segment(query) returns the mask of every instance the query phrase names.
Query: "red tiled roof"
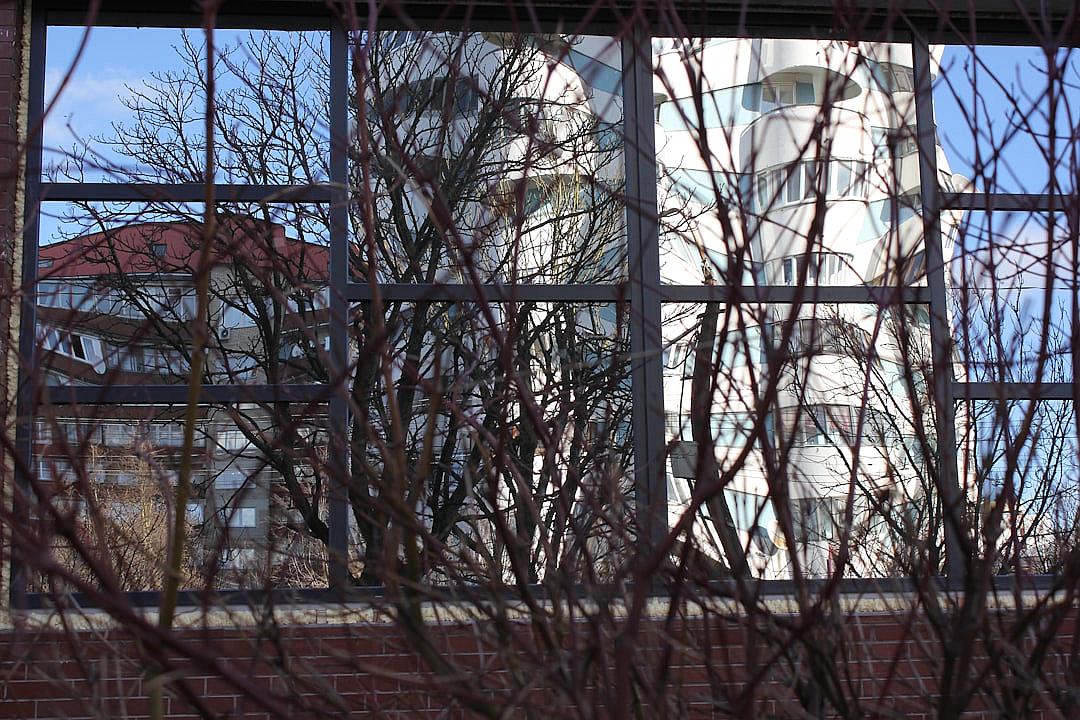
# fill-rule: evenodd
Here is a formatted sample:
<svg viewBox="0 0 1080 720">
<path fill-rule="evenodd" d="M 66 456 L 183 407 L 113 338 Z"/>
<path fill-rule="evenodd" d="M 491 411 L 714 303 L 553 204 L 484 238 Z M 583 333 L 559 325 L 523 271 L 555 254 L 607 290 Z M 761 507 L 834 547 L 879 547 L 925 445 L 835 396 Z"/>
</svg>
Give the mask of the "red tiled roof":
<svg viewBox="0 0 1080 720">
<path fill-rule="evenodd" d="M 41 247 L 39 251 L 40 278 L 61 277 L 80 277 L 119 274 L 192 274 L 198 264 L 203 225 L 193 221 L 135 223 Z M 286 237 L 283 225 L 238 216 L 220 220 L 213 246 L 212 265 L 241 265 L 254 270 L 272 270 L 309 279 L 327 279 L 329 255 L 327 246 Z"/>
</svg>

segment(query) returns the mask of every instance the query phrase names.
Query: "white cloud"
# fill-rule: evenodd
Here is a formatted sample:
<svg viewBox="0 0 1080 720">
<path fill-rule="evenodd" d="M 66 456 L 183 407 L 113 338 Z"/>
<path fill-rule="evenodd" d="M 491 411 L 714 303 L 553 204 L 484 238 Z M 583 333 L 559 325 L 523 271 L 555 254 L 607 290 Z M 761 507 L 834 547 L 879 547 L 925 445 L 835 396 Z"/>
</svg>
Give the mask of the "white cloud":
<svg viewBox="0 0 1080 720">
<path fill-rule="evenodd" d="M 122 103 L 120 98 L 128 93 L 127 86 L 138 86 L 142 82 L 138 75 L 126 73 L 106 72 L 88 76 L 79 72 L 71 77 L 50 109 L 45 126 L 46 144 L 54 147 L 58 144 L 70 145 L 77 136 L 85 139 L 90 136 L 107 132 L 114 121 L 127 119 L 129 113 Z M 50 69 L 46 74 L 46 94 L 48 104 L 60 89 L 63 77 L 63 69 Z"/>
<path fill-rule="evenodd" d="M 954 286 L 959 287 L 961 283 L 988 288 L 995 285 L 1001 290 L 1022 288 L 1031 290 L 1050 287 L 1063 290 L 1077 281 L 1078 267 L 1074 257 L 1071 243 L 1063 219 L 1058 226 L 1048 229 L 1043 218 L 1020 213 L 995 213 L 992 238 L 986 227 L 986 217 L 976 217 L 964 223 L 964 230 L 954 251 L 951 266 Z"/>
</svg>

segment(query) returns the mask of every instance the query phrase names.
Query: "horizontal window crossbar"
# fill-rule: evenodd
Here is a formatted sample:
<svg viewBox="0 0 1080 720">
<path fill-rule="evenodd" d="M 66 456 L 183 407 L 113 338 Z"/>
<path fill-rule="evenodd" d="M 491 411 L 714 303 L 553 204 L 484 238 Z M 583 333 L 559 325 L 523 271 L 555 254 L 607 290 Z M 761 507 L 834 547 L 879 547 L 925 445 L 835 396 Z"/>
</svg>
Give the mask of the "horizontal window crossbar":
<svg viewBox="0 0 1080 720">
<path fill-rule="evenodd" d="M 188 389 L 186 385 L 113 385 L 109 386 L 81 386 L 66 388 L 49 388 L 46 402 L 51 405 L 100 405 L 133 403 L 152 404 L 182 404 L 188 401 Z M 200 389 L 199 403 L 224 403 L 247 402 L 266 403 L 287 401 L 292 402 L 327 402 L 334 393 L 333 385 L 298 385 L 279 384 L 275 385 L 205 385 Z"/>
<path fill-rule="evenodd" d="M 461 285 L 378 284 L 347 283 L 345 298 L 350 301 L 370 301 L 377 291 L 383 300 L 464 301 L 481 299 L 499 301 L 610 302 L 627 300 L 629 296 L 626 284 L 580 285 L 490 285 L 475 286 Z M 701 286 L 679 286 L 662 286 L 659 293 L 663 302 L 792 303 L 825 303 L 924 304 L 929 302 L 929 291 L 924 287 L 818 286 L 813 287 Z"/>
<path fill-rule="evenodd" d="M 40 185 L 42 201 L 158 201 L 201 202 L 206 200 L 206 186 L 198 183 L 170 184 L 71 183 L 59 183 L 45 182 Z M 215 184 L 214 189 L 215 200 L 221 202 L 289 202 L 328 203 L 335 199 L 333 189 L 328 185 L 247 185 Z"/>
<path fill-rule="evenodd" d="M 462 301 L 581 302 L 615 302 L 628 299 L 627 285 L 621 284 L 580 285 L 487 285 L 475 286 L 467 285 L 379 284 L 375 286 L 358 283 L 347 283 L 344 295 L 348 301 L 370 301 L 378 294 L 383 300 L 396 301 Z"/>
<path fill-rule="evenodd" d="M 925 287 L 867 286 L 808 286 L 798 287 L 776 286 L 672 286 L 662 286 L 660 293 L 664 302 L 721 302 L 730 304 L 743 303 L 776 303 L 780 304 L 807 303 L 824 303 L 847 304 L 870 303 L 882 305 L 913 304 L 925 304 L 930 302 L 929 289 Z"/>
<path fill-rule="evenodd" d="M 1062 382 L 1036 384 L 1030 383 L 1000 383 L 980 382 L 966 383 L 957 381 L 954 385 L 954 398 L 960 400 L 1070 400 L 1075 398 L 1075 389 L 1073 383 Z"/>
<path fill-rule="evenodd" d="M 1014 211 L 1048 211 L 1052 209 L 1061 210 L 1071 200 L 1064 195 L 1036 194 L 974 193 L 947 193 L 942 195 L 942 210 L 963 210 L 984 211 L 991 210 Z"/>
</svg>

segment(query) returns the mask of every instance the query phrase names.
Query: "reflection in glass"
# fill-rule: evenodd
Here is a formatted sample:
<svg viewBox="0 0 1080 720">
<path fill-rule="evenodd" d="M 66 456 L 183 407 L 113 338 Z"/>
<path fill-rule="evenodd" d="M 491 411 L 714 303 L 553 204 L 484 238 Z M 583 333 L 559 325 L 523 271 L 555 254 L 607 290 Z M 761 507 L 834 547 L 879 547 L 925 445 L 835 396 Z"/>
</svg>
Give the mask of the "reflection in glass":
<svg viewBox="0 0 1080 720">
<path fill-rule="evenodd" d="M 357 279 L 410 283 L 452 282 L 545 283 L 615 282 L 625 274 L 625 228 L 620 45 L 611 38 L 546 35 L 385 32 L 354 39 L 354 76 L 366 95 L 356 99 L 350 182 L 354 196 L 352 270 Z"/>
<path fill-rule="evenodd" d="M 326 585 L 327 433 L 326 410 L 282 403 L 269 408 L 252 405 L 200 407 L 194 427 L 188 499 L 185 506 L 186 542 L 181 572 L 181 589 L 293 587 L 318 587 Z M 33 501 L 55 558 L 74 578 L 92 585 L 114 580 L 126 591 L 161 589 L 185 440 L 185 416 L 183 407 L 119 406 L 38 408 L 34 439 Z M 30 578 L 34 590 L 60 589 L 44 578 Z"/>
<path fill-rule="evenodd" d="M 911 45 L 758 38 L 701 40 L 657 39 L 653 46 L 662 281 L 678 285 L 768 285 L 801 289 L 800 303 L 791 305 L 667 306 L 664 311 L 665 409 L 668 416 L 670 523 L 695 512 L 691 540 L 729 572 L 777 578 L 839 574 L 859 577 L 916 573 L 938 562 L 937 494 L 925 460 L 934 446 L 930 388 L 929 316 L 925 307 L 906 305 L 817 304 L 820 287 L 926 285 L 926 273 Z M 963 214 L 946 215 L 948 238 Z M 947 177 L 948 161 L 938 152 L 938 166 Z M 917 549 L 909 556 L 896 550 L 902 546 Z"/>
<path fill-rule="evenodd" d="M 80 27 L 49 27 L 45 75 L 46 106 L 56 98 L 44 126 L 43 176 L 57 182 L 196 183 L 204 182 L 206 144 L 204 115 L 206 111 L 205 40 L 201 32 L 170 28 L 96 27 L 91 30 Z M 216 180 L 221 183 L 302 185 L 326 181 L 329 158 L 329 32 L 321 31 L 292 32 L 221 30 L 215 30 L 215 148 Z"/>
<path fill-rule="evenodd" d="M 662 271 L 663 281 L 674 284 L 733 283 L 806 286 L 923 283 L 922 238 L 910 46 L 867 42 L 856 45 L 826 41 L 747 38 L 703 42 L 656 39 L 653 50 Z"/>
<path fill-rule="evenodd" d="M 350 573 L 359 584 L 377 583 L 399 572 L 416 581 L 457 584 L 492 581 L 556 582 L 589 574 L 611 580 L 621 571 L 633 533 L 630 464 L 632 460 L 631 409 L 626 309 L 615 305 L 588 306 L 545 303 L 496 304 L 483 307 L 468 304 L 390 303 L 380 311 L 372 305 L 356 306 L 352 317 L 354 377 L 352 386 L 351 471 L 348 485 L 352 532 Z M 387 558 L 401 558 L 396 567 Z"/>
<path fill-rule="evenodd" d="M 937 539 L 933 524 L 936 491 L 923 458 L 932 442 L 928 386 L 930 363 L 926 308 L 901 306 L 882 308 L 866 305 L 740 306 L 704 305 L 666 305 L 664 311 L 664 400 L 668 431 L 669 522 L 674 525 L 693 512 L 690 539 L 702 553 L 726 566 L 726 572 L 744 572 L 768 579 L 838 574 L 855 577 L 908 574 L 926 562 Z M 899 543 L 919 550 L 909 557 L 896 554 Z M 927 513 L 913 526 L 911 510 Z"/>
<path fill-rule="evenodd" d="M 1067 213 L 979 212 L 968 213 L 955 230 L 951 266 L 951 310 L 957 345 L 957 376 L 975 382 L 1070 382 L 1074 376 L 1073 350 L 1077 273 L 1074 220 Z"/>
<path fill-rule="evenodd" d="M 964 485 L 966 508 L 976 543 L 991 561 L 994 573 L 1051 574 L 1062 571 L 1062 562 L 1077 545 L 1080 477 L 1080 450 L 1077 443 L 1077 416 L 1073 401 L 1000 400 L 958 403 L 959 474 Z"/>
<path fill-rule="evenodd" d="M 933 99 L 937 129 L 943 146 L 960 174 L 942 176 L 941 183 L 945 191 L 962 192 L 970 188 L 979 192 L 1018 193 L 1068 193 L 1074 189 L 1077 165 L 1076 116 L 1080 106 L 1080 68 L 1073 48 L 999 46 L 970 44 L 935 48 Z"/>
<path fill-rule="evenodd" d="M 189 380 L 194 326 L 198 313 L 197 286 L 204 239 L 208 231 L 202 207 L 172 203 L 148 204 L 47 205 L 49 233 L 40 248 L 37 289 L 38 335 L 48 382 L 55 384 L 129 384 L 185 383 Z M 325 382 L 328 320 L 326 209 L 302 205 L 232 205 L 217 205 L 207 265 L 209 276 L 209 357 L 203 380 L 209 383 Z"/>
</svg>

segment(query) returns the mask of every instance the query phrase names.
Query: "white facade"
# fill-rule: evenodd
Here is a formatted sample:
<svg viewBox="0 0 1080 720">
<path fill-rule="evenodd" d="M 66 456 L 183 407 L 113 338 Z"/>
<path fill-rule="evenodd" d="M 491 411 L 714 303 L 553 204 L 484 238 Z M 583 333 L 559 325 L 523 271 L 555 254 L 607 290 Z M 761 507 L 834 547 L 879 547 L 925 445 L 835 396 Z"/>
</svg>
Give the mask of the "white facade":
<svg viewBox="0 0 1080 720">
<path fill-rule="evenodd" d="M 922 485 L 926 475 L 913 427 L 914 403 L 929 405 L 922 370 L 911 366 L 929 360 L 929 320 L 926 309 L 814 303 L 818 286 L 925 285 L 911 46 L 798 40 L 718 39 L 702 43 L 660 42 L 654 47 L 657 148 L 662 194 L 672 211 L 662 241 L 664 281 L 675 284 L 741 283 L 802 288 L 798 305 L 745 304 L 725 307 L 718 315 L 719 370 L 715 374 L 710 429 L 720 473 L 735 467 L 724 492 L 751 569 L 767 578 L 791 575 L 790 539 L 796 540 L 803 574 L 821 575 L 835 570 L 840 545 L 851 549 L 846 572 L 879 576 L 893 551 L 883 515 L 898 517 L 926 502 Z M 703 305 L 665 307 L 665 401 L 672 455 L 669 467 L 670 522 L 675 523 L 691 504 L 697 477 L 697 451 L 690 415 L 693 357 Z M 722 558 L 717 518 L 706 502 L 699 510 L 694 529 L 706 552 Z M 784 533 L 773 500 L 782 490 L 789 494 L 794 533 Z M 953 183 L 940 147 L 936 148 L 943 184 Z M 764 424 L 747 456 L 743 455 L 757 418 Z M 775 375 L 776 399 L 765 403 L 766 385 Z M 944 252 L 952 253 L 947 222 Z"/>
<path fill-rule="evenodd" d="M 905 286 L 926 284 L 911 46 L 794 40 L 716 39 L 702 42 L 657 41 L 653 48 L 662 280 L 674 285 L 740 284 L 802 288 L 798 306 L 750 302 L 724 308 L 719 317 L 708 431 L 725 488 L 695 508 L 694 535 L 704 551 L 723 562 L 715 499 L 724 496 L 751 567 L 763 577 L 786 577 L 796 556 L 806 575 L 823 575 L 835 569 L 839 545 L 850 547 L 847 573 L 879 575 L 894 550 L 886 524 L 926 511 L 924 447 L 915 442 L 914 408 L 928 406 L 929 317 L 925 307 L 814 303 L 816 288 L 827 286 Z M 464 183 L 475 202 L 458 201 L 443 211 L 454 221 L 436 280 L 502 282 L 611 282 L 624 270 L 619 249 L 624 240 L 622 208 L 610 215 L 607 203 L 623 185 L 622 149 L 608 140 L 622 121 L 619 44 L 604 38 L 549 38 L 524 48 L 516 36 L 401 35 L 374 75 L 384 111 L 389 99 L 403 120 L 396 128 L 402 158 L 434 157 L 439 169 L 476 153 L 478 174 Z M 704 305 L 664 306 L 664 399 L 668 425 L 669 522 L 678 524 L 700 482 L 691 411 L 693 362 Z M 419 236 L 440 212 L 432 186 L 454 193 L 454 178 L 418 165 L 399 173 L 416 185 L 406 223 Z M 494 107 L 503 134 L 478 150 L 476 132 Z M 384 264 L 398 281 L 412 278 L 408 252 Z M 791 509 L 792 529 L 786 533 L 773 501 L 779 492 Z M 940 183 L 954 185 L 945 157 L 937 147 Z M 775 397 L 763 403 L 764 387 L 777 368 Z M 960 218 L 947 216 L 944 251 L 951 254 L 951 226 Z M 401 248 L 403 239 L 390 237 L 385 246 Z"/>
<path fill-rule="evenodd" d="M 362 165 L 354 166 L 354 182 L 368 183 L 376 200 L 376 262 L 380 279 L 393 282 L 428 282 L 561 283 L 614 281 L 620 275 L 625 222 L 616 198 L 624 177 L 619 129 L 622 119 L 619 45 L 609 38 L 584 38 L 570 42 L 555 35 L 538 38 L 496 33 L 473 34 L 388 32 L 371 46 L 369 98 L 364 122 L 372 145 L 382 149 L 364 178 Z M 397 207 L 401 182 L 408 184 L 404 207 Z M 435 275 L 427 275 L 434 257 Z M 357 225 L 358 236 L 369 231 Z M 431 249 L 427 242 L 443 244 Z"/>
</svg>

